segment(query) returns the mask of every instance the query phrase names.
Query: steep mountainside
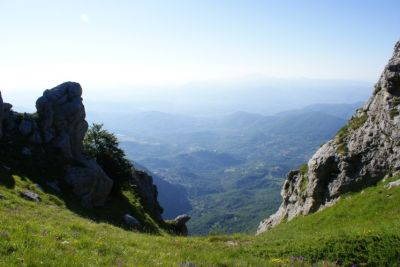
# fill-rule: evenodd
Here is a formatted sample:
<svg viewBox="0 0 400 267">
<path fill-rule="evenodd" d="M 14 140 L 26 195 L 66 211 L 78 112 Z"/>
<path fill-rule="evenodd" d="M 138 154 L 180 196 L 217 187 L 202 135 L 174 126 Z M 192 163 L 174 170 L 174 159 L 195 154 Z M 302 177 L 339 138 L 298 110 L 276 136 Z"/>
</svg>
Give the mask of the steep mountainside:
<svg viewBox="0 0 400 267">
<path fill-rule="evenodd" d="M 346 125 L 337 134 L 335 138 L 321 147 L 308 162 L 307 166 L 303 166 L 300 170 L 292 171 L 288 174 L 287 179 L 283 186 L 282 193 L 283 201 L 278 211 L 274 215 L 260 223 L 258 234 L 265 231 L 285 220 L 290 220 L 299 215 L 306 215 L 317 211 L 336 202 L 343 194 L 353 191 L 359 191 L 364 188 L 375 184 L 384 177 L 400 170 L 400 118 L 399 114 L 400 106 L 400 41 L 395 46 L 394 53 L 382 74 L 371 97 L 365 105 L 356 112 Z"/>
</svg>

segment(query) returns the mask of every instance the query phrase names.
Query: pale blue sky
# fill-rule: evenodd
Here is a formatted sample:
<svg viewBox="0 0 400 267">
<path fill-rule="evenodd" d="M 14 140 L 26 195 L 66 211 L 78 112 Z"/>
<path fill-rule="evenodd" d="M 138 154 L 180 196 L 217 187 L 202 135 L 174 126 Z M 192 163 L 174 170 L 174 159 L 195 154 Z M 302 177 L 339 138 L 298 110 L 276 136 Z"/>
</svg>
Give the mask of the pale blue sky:
<svg viewBox="0 0 400 267">
<path fill-rule="evenodd" d="M 75 80 L 91 86 L 123 86 L 139 84 L 154 85 L 171 85 L 203 80 L 234 79 L 253 75 L 275 77 L 298 77 L 376 81 L 392 50 L 394 43 L 400 38 L 400 1 L 333 0 L 295 1 L 217 0 L 103 1 L 40 1 L 0 0 L 0 88 L 48 87 L 65 80 Z"/>
</svg>

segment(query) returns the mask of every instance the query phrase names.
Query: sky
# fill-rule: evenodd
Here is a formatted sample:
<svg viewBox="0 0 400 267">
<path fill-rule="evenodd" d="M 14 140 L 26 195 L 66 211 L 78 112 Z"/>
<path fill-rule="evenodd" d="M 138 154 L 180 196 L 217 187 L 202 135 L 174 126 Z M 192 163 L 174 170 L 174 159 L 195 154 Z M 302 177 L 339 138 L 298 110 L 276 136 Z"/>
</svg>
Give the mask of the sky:
<svg viewBox="0 0 400 267">
<path fill-rule="evenodd" d="M 61 1 L 47 0 L 23 1 L 19 0 L 7 1 L 0 0 L 0 90 L 51 88 L 55 85 L 68 80 L 77 81 L 90 88 L 124 88 L 135 85 L 158 86 L 175 86 L 195 81 L 224 80 L 253 77 L 266 77 L 328 79 L 376 81 L 382 69 L 392 52 L 394 44 L 400 37 L 400 1 L 338 0 L 282 0 L 278 1 L 256 0 L 164 0 L 155 1 L 123 0 L 104 1 L 76 0 Z"/>
</svg>

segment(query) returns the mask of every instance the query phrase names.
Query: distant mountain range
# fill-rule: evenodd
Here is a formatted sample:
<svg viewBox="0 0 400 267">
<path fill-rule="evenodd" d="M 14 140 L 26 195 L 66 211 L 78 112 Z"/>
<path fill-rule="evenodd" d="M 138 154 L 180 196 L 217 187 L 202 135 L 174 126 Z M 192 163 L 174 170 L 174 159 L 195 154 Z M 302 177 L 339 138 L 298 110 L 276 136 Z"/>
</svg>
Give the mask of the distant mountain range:
<svg viewBox="0 0 400 267">
<path fill-rule="evenodd" d="M 370 94 L 372 83 L 360 81 L 334 80 L 325 80 L 298 78 L 249 77 L 245 79 L 236 79 L 221 81 L 212 81 L 192 82 L 180 86 L 170 87 L 157 87 L 135 86 L 120 88 L 95 88 L 85 91 L 85 105 L 88 111 L 88 119 L 92 121 L 102 121 L 111 116 L 156 111 L 164 113 L 196 117 L 206 117 L 225 116 L 238 111 L 243 111 L 256 114 L 271 115 L 288 110 L 300 109 L 316 103 L 334 104 L 341 103 L 354 103 L 358 101 L 366 101 Z M 15 98 L 21 101 L 19 92 L 8 92 L 9 98 L 15 94 Z"/>
</svg>

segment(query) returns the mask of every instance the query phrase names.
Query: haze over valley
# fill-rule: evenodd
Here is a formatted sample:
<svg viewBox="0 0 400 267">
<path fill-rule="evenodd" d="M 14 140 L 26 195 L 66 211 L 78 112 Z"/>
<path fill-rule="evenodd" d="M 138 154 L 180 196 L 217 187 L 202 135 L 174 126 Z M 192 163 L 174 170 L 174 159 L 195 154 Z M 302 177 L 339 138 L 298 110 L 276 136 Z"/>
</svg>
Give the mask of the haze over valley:
<svg viewBox="0 0 400 267">
<path fill-rule="evenodd" d="M 362 106 L 363 102 L 357 102 L 352 104 L 316 104 L 267 116 L 259 114 L 240 111 L 226 115 L 190 116 L 153 111 L 132 113 L 112 113 L 101 115 L 106 127 L 117 133 L 123 147 L 128 157 L 136 163 L 138 168 L 144 169 L 152 173 L 159 191 L 159 201 L 165 209 L 163 217 L 169 219 L 183 213 L 188 213 L 193 217 L 188 225 L 190 234 L 254 232 L 260 220 L 276 210 L 280 202 L 280 188 L 288 172 L 302 164 L 326 141 L 331 138 L 347 121 L 354 110 Z"/>
</svg>

